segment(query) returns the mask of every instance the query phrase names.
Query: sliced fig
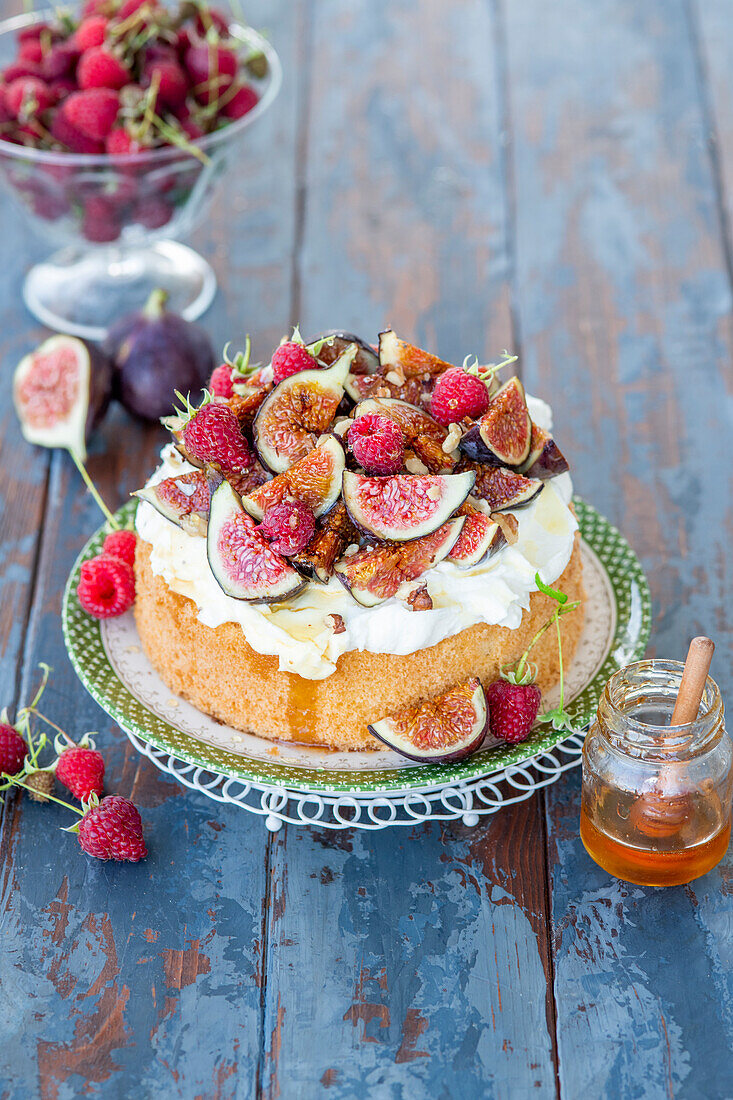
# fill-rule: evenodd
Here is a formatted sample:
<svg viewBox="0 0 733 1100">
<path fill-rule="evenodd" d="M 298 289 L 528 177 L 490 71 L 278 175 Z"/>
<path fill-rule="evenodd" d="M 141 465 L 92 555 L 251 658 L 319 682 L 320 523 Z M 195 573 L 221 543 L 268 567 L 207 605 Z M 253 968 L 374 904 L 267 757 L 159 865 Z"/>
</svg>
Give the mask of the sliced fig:
<svg viewBox="0 0 733 1100">
<path fill-rule="evenodd" d="M 447 763 L 454 763 L 464 759 L 479 749 L 484 740 L 488 726 L 488 709 L 483 687 L 477 678 L 471 678 L 440 695 L 425 700 L 416 706 L 405 708 L 368 726 L 369 731 L 394 750 L 411 760 Z"/>
<path fill-rule="evenodd" d="M 450 366 L 439 358 L 399 339 L 391 329 L 379 334 L 379 365 L 377 370 L 367 375 L 352 370 L 346 384 L 347 393 L 356 402 L 371 396 L 401 399 L 417 405 L 423 396 L 431 389 L 434 378 Z"/>
<path fill-rule="evenodd" d="M 196 470 L 173 477 L 167 478 L 155 484 L 136 491 L 133 495 L 150 504 L 163 516 L 190 534 L 205 536 L 210 502 L 210 493 L 206 474 L 201 470 Z"/>
<path fill-rule="evenodd" d="M 398 338 L 392 329 L 379 333 L 379 356 L 380 366 L 387 369 L 400 369 L 404 374 L 406 378 L 428 375 L 433 378 L 452 366 L 438 357 L 404 341 Z"/>
<path fill-rule="evenodd" d="M 550 479 L 569 470 L 569 465 L 552 436 L 543 429 L 533 423 L 529 455 L 520 468 L 520 472 L 526 476 L 546 480 Z"/>
<path fill-rule="evenodd" d="M 448 556 L 448 560 L 461 568 L 468 568 L 493 555 L 507 543 L 499 524 L 488 515 L 466 501 L 458 512 L 466 518 L 460 535 Z"/>
<path fill-rule="evenodd" d="M 304 370 L 281 381 L 264 400 L 254 420 L 253 431 L 254 445 L 263 464 L 276 473 L 281 473 L 314 449 L 320 435 L 329 428 L 343 395 L 347 375 L 358 349 L 355 344 L 350 344 L 333 365 L 325 369 Z"/>
<path fill-rule="evenodd" d="M 543 482 L 535 478 L 527 478 L 515 471 L 498 466 L 471 464 L 476 478 L 472 494 L 487 503 L 491 511 L 499 511 L 523 507 L 536 497 L 543 488 Z"/>
<path fill-rule="evenodd" d="M 71 336 L 58 335 L 50 338 L 21 360 L 15 371 L 13 381 L 13 398 L 24 438 L 30 443 L 51 448 L 66 448 L 84 462 L 86 458 L 86 438 L 107 411 L 112 387 L 112 368 L 109 360 L 92 345 Z"/>
<path fill-rule="evenodd" d="M 227 481 L 209 475 L 211 495 L 207 535 L 207 556 L 213 575 L 224 592 L 234 598 L 256 603 L 282 602 L 296 595 L 307 582 L 286 560 L 276 553 L 256 528 L 254 522 L 244 509 L 239 496 Z"/>
<path fill-rule="evenodd" d="M 379 358 L 375 349 L 360 337 L 354 334 L 337 331 L 331 331 L 320 335 L 307 342 L 310 349 L 322 341 L 326 341 L 318 353 L 318 360 L 327 365 L 331 364 L 352 344 L 357 345 L 357 351 L 351 367 L 351 374 L 366 375 L 374 373 L 379 367 Z"/>
<path fill-rule="evenodd" d="M 357 602 L 365 606 L 374 606 L 400 593 L 415 580 L 446 557 L 459 537 L 465 517 L 459 517 L 444 524 L 429 535 L 404 544 L 382 546 L 375 548 L 369 547 L 339 561 L 335 568 L 335 573 Z"/>
<path fill-rule="evenodd" d="M 471 459 L 508 466 L 519 466 L 526 461 L 529 452 L 532 426 L 521 381 L 516 376 L 506 382 L 491 398 L 487 409 L 478 423 L 463 436 L 460 447 Z"/>
<path fill-rule="evenodd" d="M 224 400 L 232 408 L 243 431 L 249 430 L 259 409 L 267 395 L 273 389 L 270 383 L 257 386 L 243 386 L 239 389 L 229 398 Z"/>
<path fill-rule="evenodd" d="M 472 471 L 456 474 L 430 475 L 400 474 L 375 478 L 346 470 L 343 476 L 343 497 L 350 517 L 358 528 L 379 539 L 402 542 L 428 535 L 446 522 L 471 492 L 475 479 Z"/>
<path fill-rule="evenodd" d="M 456 461 L 452 454 L 443 451 L 442 445 L 448 434 L 448 430 L 422 409 L 406 401 L 394 398 L 367 398 L 356 406 L 353 416 L 354 420 L 368 413 L 378 413 L 387 416 L 399 425 L 405 438 L 405 444 L 422 462 L 429 471 L 433 473 L 452 468 Z"/>
<path fill-rule="evenodd" d="M 345 455 L 342 445 L 334 435 L 329 435 L 320 440 L 316 447 L 287 470 L 263 484 L 242 499 L 244 507 L 254 518 L 261 520 L 267 507 L 287 499 L 295 499 L 307 505 L 317 518 L 334 506 L 341 493 L 342 477 L 345 465 Z"/>
<path fill-rule="evenodd" d="M 357 534 L 343 503 L 339 502 L 330 512 L 324 515 L 312 539 L 305 549 L 291 558 L 292 564 L 306 577 L 325 584 L 333 574 L 336 561 L 340 558 L 347 546 L 356 539 Z"/>
</svg>

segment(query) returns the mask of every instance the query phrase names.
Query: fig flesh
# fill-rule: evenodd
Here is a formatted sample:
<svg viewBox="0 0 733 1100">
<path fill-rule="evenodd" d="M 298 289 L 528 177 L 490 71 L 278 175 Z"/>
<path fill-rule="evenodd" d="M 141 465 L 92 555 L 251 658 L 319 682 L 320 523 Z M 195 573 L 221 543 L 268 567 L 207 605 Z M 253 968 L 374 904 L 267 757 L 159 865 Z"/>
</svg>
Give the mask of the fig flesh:
<svg viewBox="0 0 733 1100">
<path fill-rule="evenodd" d="M 211 494 L 207 535 L 207 555 L 210 567 L 217 582 L 225 593 L 233 598 L 256 603 L 268 603 L 281 602 L 293 597 L 305 586 L 306 581 L 288 562 L 275 552 L 256 528 L 254 522 L 244 509 L 240 498 L 228 482 L 210 475 L 209 484 Z"/>
<path fill-rule="evenodd" d="M 459 517 L 444 524 L 429 535 L 404 544 L 390 545 L 373 548 L 369 547 L 339 561 L 335 568 L 335 573 L 357 602 L 367 607 L 377 605 L 394 596 L 405 594 L 413 582 L 446 557 L 459 537 L 465 517 Z"/>
<path fill-rule="evenodd" d="M 515 471 L 498 466 L 472 464 L 476 479 L 472 495 L 486 502 L 492 512 L 520 508 L 531 502 L 541 491 L 544 483 L 536 478 L 528 478 Z"/>
<path fill-rule="evenodd" d="M 452 455 L 443 451 L 442 446 L 448 434 L 447 429 L 426 412 L 404 400 L 393 398 L 367 398 L 359 403 L 354 410 L 353 420 L 370 413 L 375 413 L 387 416 L 398 424 L 404 434 L 406 447 L 433 473 L 452 468 L 456 460 Z"/>
<path fill-rule="evenodd" d="M 288 469 L 260 486 L 243 498 L 243 506 L 256 519 L 261 520 L 267 508 L 284 500 L 297 500 L 307 505 L 316 518 L 331 510 L 341 494 L 342 478 L 345 465 L 345 455 L 342 445 L 334 435 L 329 435 L 320 440 L 315 448 Z"/>
<path fill-rule="evenodd" d="M 456 474 L 428 475 L 399 474 L 374 478 L 346 470 L 343 476 L 343 498 L 350 516 L 357 528 L 379 539 L 402 542 L 419 538 L 433 532 L 444 524 L 463 503 L 473 487 L 475 476 L 472 471 Z"/>
<path fill-rule="evenodd" d="M 345 383 L 349 369 L 358 350 L 356 344 L 350 344 L 333 365 L 325 369 L 304 370 L 290 376 L 278 384 L 264 400 L 254 420 L 253 431 L 254 445 L 262 463 L 275 473 L 281 473 L 314 449 L 319 438 L 329 427 L 343 396 Z"/>
<path fill-rule="evenodd" d="M 391 329 L 379 334 L 379 365 L 377 370 L 367 375 L 351 372 L 346 384 L 347 393 L 356 403 L 370 396 L 396 398 L 418 405 L 423 395 L 431 389 L 434 378 L 450 366 L 439 358 L 399 339 Z"/>
<path fill-rule="evenodd" d="M 508 380 L 490 399 L 488 408 L 477 424 L 462 437 L 461 448 L 471 459 L 505 466 L 521 466 L 529 455 L 532 426 L 522 383 L 515 377 Z"/>
<path fill-rule="evenodd" d="M 488 709 L 483 687 L 477 678 L 471 678 L 440 695 L 426 700 L 414 707 L 405 708 L 368 726 L 371 733 L 397 752 L 411 760 L 447 763 L 454 763 L 464 759 L 479 749 L 485 738 L 488 726 Z"/>
<path fill-rule="evenodd" d="M 15 371 L 13 381 L 13 398 L 24 438 L 30 443 L 51 448 L 64 448 L 75 454 L 82 463 L 86 460 L 86 438 L 103 416 L 109 403 L 112 385 L 112 372 L 110 362 L 97 348 L 75 337 L 58 335 L 50 338 L 21 360 Z"/>
<path fill-rule="evenodd" d="M 351 366 L 351 374 L 360 375 L 368 375 L 377 371 L 379 367 L 379 358 L 375 349 L 360 337 L 354 334 L 337 331 L 332 331 L 318 335 L 306 345 L 310 348 L 326 340 L 318 354 L 319 361 L 330 366 L 346 349 L 349 345 L 353 344 L 357 346 L 357 351 Z"/>
<path fill-rule="evenodd" d="M 232 408 L 243 431 L 248 432 L 251 428 L 256 415 L 265 398 L 272 388 L 271 384 L 267 383 L 257 386 L 247 386 L 235 391 L 231 397 L 224 400 Z"/>
<path fill-rule="evenodd" d="M 520 468 L 519 472 L 526 476 L 543 480 L 547 480 L 557 476 L 569 470 L 569 465 L 552 436 L 547 432 L 533 424 L 532 429 L 530 451 L 527 458 Z"/>
<path fill-rule="evenodd" d="M 209 485 L 205 473 L 201 470 L 196 470 L 165 479 L 157 483 L 136 491 L 133 495 L 150 504 L 162 515 L 188 533 L 194 535 L 205 535 L 210 501 Z"/>
<path fill-rule="evenodd" d="M 305 577 L 326 584 L 333 574 L 336 561 L 340 558 L 347 546 L 356 539 L 357 534 L 343 503 L 339 501 L 334 508 L 323 517 L 306 549 L 291 558 L 292 563 Z"/>
<path fill-rule="evenodd" d="M 500 526 L 485 513 L 466 501 L 458 512 L 466 518 L 459 537 L 446 559 L 461 568 L 469 568 L 492 556 L 507 543 Z"/>
<path fill-rule="evenodd" d="M 386 369 L 400 369 L 406 378 L 427 376 L 434 378 L 452 366 L 438 357 L 404 341 L 398 338 L 395 332 L 391 329 L 379 333 L 379 356 L 380 366 Z"/>
<path fill-rule="evenodd" d="M 204 387 L 215 365 L 213 350 L 208 336 L 202 328 L 165 309 L 167 294 L 161 290 L 155 290 L 141 311 L 126 315 L 110 328 L 104 346 L 114 365 L 116 395 L 128 411 L 144 420 L 158 420 L 169 412 L 175 391 L 192 394 Z"/>
</svg>

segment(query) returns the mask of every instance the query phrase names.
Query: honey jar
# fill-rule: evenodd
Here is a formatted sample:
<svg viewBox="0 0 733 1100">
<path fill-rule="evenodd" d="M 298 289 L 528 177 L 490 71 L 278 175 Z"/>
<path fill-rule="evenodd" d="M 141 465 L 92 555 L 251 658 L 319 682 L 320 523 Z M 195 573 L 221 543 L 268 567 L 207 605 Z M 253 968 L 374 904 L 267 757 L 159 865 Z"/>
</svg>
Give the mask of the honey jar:
<svg viewBox="0 0 733 1100">
<path fill-rule="evenodd" d="M 584 744 L 580 836 L 589 855 L 613 876 L 638 884 L 660 886 L 688 883 L 715 867 L 727 850 L 731 832 L 731 802 L 733 795 L 733 746 L 724 726 L 724 706 L 716 682 L 706 677 L 696 719 L 683 725 L 670 725 L 682 678 L 683 663 L 669 660 L 644 660 L 625 667 L 610 678 L 601 697 L 596 718 Z"/>
</svg>

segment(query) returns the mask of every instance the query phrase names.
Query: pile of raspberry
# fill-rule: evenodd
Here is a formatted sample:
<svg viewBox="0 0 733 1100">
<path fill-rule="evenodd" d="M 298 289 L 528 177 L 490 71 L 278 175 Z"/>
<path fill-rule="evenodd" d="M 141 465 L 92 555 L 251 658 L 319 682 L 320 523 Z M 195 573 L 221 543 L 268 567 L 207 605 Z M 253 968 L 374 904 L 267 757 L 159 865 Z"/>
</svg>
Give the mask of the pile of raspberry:
<svg viewBox="0 0 733 1100">
<path fill-rule="evenodd" d="M 135 587 L 134 564 L 136 544 L 136 536 L 132 531 L 123 530 L 113 532 L 106 537 L 100 554 L 82 563 L 77 593 L 82 608 L 93 617 L 100 619 L 122 615 L 133 606 L 135 598 Z"/>
<path fill-rule="evenodd" d="M 241 43 L 230 36 L 226 17 L 205 5 L 183 4 L 174 11 L 153 0 L 87 0 L 78 21 L 61 12 L 53 22 L 32 24 L 18 32 L 18 55 L 4 71 L 0 92 L 0 135 L 6 140 L 32 147 L 88 154 L 129 154 L 172 143 L 171 133 L 194 140 L 248 113 L 258 100 L 249 75 L 262 75 L 263 56 L 240 57 Z M 152 113 L 165 124 L 143 123 Z"/>
</svg>

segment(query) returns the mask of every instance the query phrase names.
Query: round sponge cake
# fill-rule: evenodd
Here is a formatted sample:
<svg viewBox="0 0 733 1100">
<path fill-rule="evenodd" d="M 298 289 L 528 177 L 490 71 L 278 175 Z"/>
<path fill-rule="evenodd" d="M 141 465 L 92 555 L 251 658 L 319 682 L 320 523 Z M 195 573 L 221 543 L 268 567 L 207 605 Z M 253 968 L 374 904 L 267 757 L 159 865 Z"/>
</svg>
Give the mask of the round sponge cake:
<svg viewBox="0 0 733 1100">
<path fill-rule="evenodd" d="M 428 696 L 439 694 L 470 676 L 478 676 L 486 686 L 498 677 L 501 666 L 515 662 L 555 607 L 552 600 L 540 592 L 533 593 L 517 630 L 479 623 L 426 649 L 405 655 L 350 651 L 340 655 L 335 672 L 323 680 L 311 680 L 278 669 L 277 657 L 258 654 L 247 642 L 239 624 L 225 623 L 213 629 L 200 622 L 194 602 L 172 591 L 164 580 L 151 572 L 149 543 L 137 539 L 135 619 L 145 652 L 169 688 L 199 709 L 237 729 L 270 739 L 305 743 L 341 750 L 381 749 L 383 745 L 368 733 L 368 724 Z M 559 674 L 556 632 L 547 630 L 531 653 L 538 668 L 538 683 L 543 692 L 557 684 Z M 556 584 L 572 600 L 584 600 L 579 540 L 576 534 L 572 557 Z M 564 656 L 569 662 L 575 651 L 583 626 L 583 604 L 572 614 L 560 619 Z"/>
</svg>

